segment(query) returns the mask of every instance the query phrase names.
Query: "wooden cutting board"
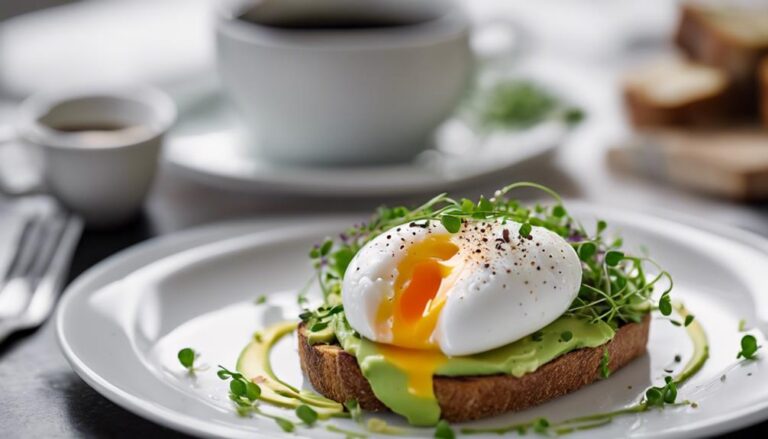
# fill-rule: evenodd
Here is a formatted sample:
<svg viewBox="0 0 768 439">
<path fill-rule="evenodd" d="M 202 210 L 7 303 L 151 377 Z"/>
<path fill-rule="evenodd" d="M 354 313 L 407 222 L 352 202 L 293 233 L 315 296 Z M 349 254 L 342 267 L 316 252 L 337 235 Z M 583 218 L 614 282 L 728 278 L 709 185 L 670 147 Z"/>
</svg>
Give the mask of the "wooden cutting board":
<svg viewBox="0 0 768 439">
<path fill-rule="evenodd" d="M 609 166 L 616 171 L 638 174 L 657 179 L 700 192 L 742 201 L 768 200 L 768 130 L 756 128 L 735 128 L 730 129 L 689 131 L 673 130 L 660 130 L 643 132 L 626 144 L 609 150 L 607 157 Z"/>
</svg>

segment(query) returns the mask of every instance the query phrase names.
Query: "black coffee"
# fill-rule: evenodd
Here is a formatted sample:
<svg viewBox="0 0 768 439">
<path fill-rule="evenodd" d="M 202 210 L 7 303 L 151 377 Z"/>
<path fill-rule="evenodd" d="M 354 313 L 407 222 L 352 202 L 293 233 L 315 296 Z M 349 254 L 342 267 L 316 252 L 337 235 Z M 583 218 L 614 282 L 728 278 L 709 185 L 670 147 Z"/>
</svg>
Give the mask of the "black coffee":
<svg viewBox="0 0 768 439">
<path fill-rule="evenodd" d="M 444 13 L 449 0 L 391 0 L 376 2 L 368 2 L 364 0 L 265 0 L 243 10 L 239 19 L 263 26 L 300 30 L 347 29 L 383 28 L 414 25 L 435 19 Z"/>
<path fill-rule="evenodd" d="M 73 124 L 49 126 L 54 130 L 68 133 L 87 132 L 111 132 L 123 130 L 130 128 L 128 125 L 100 123 L 87 123 L 89 124 L 80 123 L 78 124 Z"/>
</svg>

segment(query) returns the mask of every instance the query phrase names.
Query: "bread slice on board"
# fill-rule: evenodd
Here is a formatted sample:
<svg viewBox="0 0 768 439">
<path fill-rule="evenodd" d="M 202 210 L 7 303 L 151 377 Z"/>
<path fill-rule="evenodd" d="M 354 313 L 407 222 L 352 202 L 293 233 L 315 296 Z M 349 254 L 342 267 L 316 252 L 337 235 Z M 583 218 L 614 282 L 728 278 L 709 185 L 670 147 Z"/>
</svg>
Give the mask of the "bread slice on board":
<svg viewBox="0 0 768 439">
<path fill-rule="evenodd" d="M 535 371 L 518 378 L 508 375 L 453 377 L 435 376 L 434 381 L 434 391 L 441 409 L 441 417 L 452 422 L 474 420 L 512 411 L 518 411 L 542 403 L 580 388 L 600 378 L 600 362 L 607 348 L 610 357 L 609 370 L 615 371 L 645 353 L 650 323 L 650 316 L 646 316 L 641 323 L 632 323 L 622 326 L 611 341 L 597 348 L 584 348 L 565 354 L 542 366 Z M 308 344 L 306 327 L 301 324 L 298 333 L 299 351 L 302 369 L 318 392 L 329 398 L 342 403 L 355 398 L 363 409 L 371 411 L 388 411 L 387 407 L 375 397 L 367 380 L 362 374 L 355 357 L 334 344 Z"/>
<path fill-rule="evenodd" d="M 741 201 L 768 200 L 768 132 L 757 127 L 743 128 L 694 130 L 647 130 L 627 144 L 608 151 L 607 159 L 610 167 L 618 172 L 639 174 L 660 182 L 667 182 L 703 193 Z"/>
<path fill-rule="evenodd" d="M 754 98 L 757 85 L 757 70 L 761 59 L 768 54 L 768 3 L 763 1 L 743 2 L 699 2 L 684 3 L 681 8 L 681 16 L 675 39 L 676 43 L 692 60 L 722 69 L 734 82 L 735 89 L 744 101 L 745 110 L 753 109 L 756 104 Z"/>
<path fill-rule="evenodd" d="M 671 126 L 693 126 L 723 124 L 731 117 L 732 96 L 730 94 L 730 82 L 724 71 L 716 68 L 679 59 L 664 59 L 652 64 L 637 68 L 626 74 L 623 81 L 623 91 L 625 102 L 631 122 L 636 127 Z"/>
</svg>

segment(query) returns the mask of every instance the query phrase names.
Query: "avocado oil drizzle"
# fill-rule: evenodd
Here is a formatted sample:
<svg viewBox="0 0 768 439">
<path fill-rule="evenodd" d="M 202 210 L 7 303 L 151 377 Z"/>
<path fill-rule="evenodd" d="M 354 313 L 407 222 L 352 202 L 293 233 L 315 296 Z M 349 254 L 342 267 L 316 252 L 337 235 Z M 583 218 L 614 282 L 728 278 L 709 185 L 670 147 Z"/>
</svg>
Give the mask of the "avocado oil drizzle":
<svg viewBox="0 0 768 439">
<path fill-rule="evenodd" d="M 681 385 L 697 373 L 703 366 L 708 358 L 709 350 L 706 334 L 698 321 L 691 320 L 686 331 L 694 346 L 693 354 L 682 370 L 675 377 L 668 377 L 664 387 L 650 387 L 641 401 L 631 406 L 613 411 L 571 418 L 553 424 L 545 418 L 538 418 L 531 421 L 499 427 L 485 428 L 465 428 L 458 430 L 463 434 L 484 434 L 491 433 L 502 434 L 512 432 L 524 434 L 530 431 L 543 434 L 552 433 L 559 435 L 564 435 L 579 431 L 589 430 L 607 425 L 616 417 L 646 412 L 656 408 L 687 406 L 696 406 L 690 401 L 675 402 L 676 394 L 676 386 Z M 332 417 L 345 417 L 349 415 L 339 410 L 339 404 L 311 391 L 301 390 L 281 380 L 274 374 L 271 362 L 271 352 L 278 341 L 295 331 L 297 324 L 290 322 L 282 322 L 264 329 L 260 332 L 243 352 L 238 362 L 238 369 L 244 372 L 261 372 L 256 378 L 261 380 L 261 384 L 266 387 L 259 399 L 277 406 L 292 407 L 304 404 L 317 408 L 321 419 Z M 326 424 L 326 430 L 353 437 L 362 438 L 368 437 L 365 433 L 346 430 L 332 424 Z M 683 320 L 690 314 L 681 303 L 673 302 L 674 309 Z M 401 434 L 411 434 L 413 430 L 403 429 Z"/>
</svg>

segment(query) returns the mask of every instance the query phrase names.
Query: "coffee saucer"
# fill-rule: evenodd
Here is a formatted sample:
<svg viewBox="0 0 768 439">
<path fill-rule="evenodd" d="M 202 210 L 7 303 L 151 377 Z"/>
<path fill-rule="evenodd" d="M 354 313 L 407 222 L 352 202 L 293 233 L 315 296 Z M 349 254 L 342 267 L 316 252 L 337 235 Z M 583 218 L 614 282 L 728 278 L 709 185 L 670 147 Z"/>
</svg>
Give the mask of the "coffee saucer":
<svg viewBox="0 0 768 439">
<path fill-rule="evenodd" d="M 168 134 L 164 154 L 166 166 L 197 182 L 223 189 L 249 193 L 314 197 L 326 197 L 407 196 L 468 187 L 503 176 L 508 180 L 514 180 L 515 170 L 536 159 L 547 159 L 564 141 L 572 129 L 565 122 L 557 120 L 546 121 L 521 131 L 498 131 L 490 133 L 479 132 L 459 117 L 450 118 L 437 129 L 433 146 L 408 163 L 375 166 L 337 167 L 304 167 L 272 163 L 259 156 L 245 134 L 243 125 L 220 92 L 212 88 L 209 93 L 180 105 L 178 125 Z"/>
</svg>

